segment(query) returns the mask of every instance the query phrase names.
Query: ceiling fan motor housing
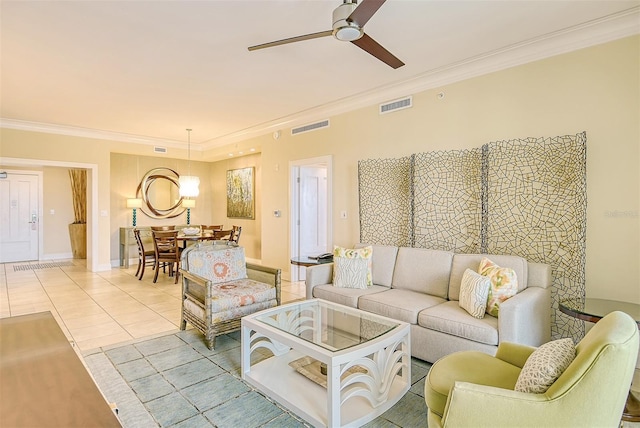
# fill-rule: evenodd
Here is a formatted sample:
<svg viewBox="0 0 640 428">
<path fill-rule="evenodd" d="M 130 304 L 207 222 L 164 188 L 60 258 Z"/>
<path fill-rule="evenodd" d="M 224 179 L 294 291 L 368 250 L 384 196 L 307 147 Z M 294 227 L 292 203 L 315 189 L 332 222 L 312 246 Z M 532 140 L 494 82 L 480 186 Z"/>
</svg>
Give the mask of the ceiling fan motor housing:
<svg viewBox="0 0 640 428">
<path fill-rule="evenodd" d="M 356 2 L 345 2 L 336 8 L 333 12 L 333 36 L 337 39 L 343 41 L 352 41 L 361 38 L 364 33 L 363 29 L 358 24 L 347 19 L 350 16 L 357 6 Z"/>
</svg>

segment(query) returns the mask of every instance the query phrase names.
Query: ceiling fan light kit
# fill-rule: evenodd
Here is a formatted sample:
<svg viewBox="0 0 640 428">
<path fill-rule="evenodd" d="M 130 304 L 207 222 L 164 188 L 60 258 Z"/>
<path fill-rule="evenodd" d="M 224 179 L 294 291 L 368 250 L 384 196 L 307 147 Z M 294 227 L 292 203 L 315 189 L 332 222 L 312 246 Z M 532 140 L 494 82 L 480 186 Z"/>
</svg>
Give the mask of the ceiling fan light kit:
<svg viewBox="0 0 640 428">
<path fill-rule="evenodd" d="M 351 42 L 366 52 L 395 69 L 401 67 L 405 64 L 364 32 L 364 26 L 368 21 L 387 0 L 362 0 L 360 6 L 357 6 L 357 0 L 343 0 L 343 4 L 339 6 L 333 11 L 332 30 L 324 31 L 275 41 L 249 47 L 248 50 L 251 51 L 312 39 L 333 35 L 337 40 Z"/>
<path fill-rule="evenodd" d="M 345 2 L 333 11 L 333 36 L 337 39 L 343 41 L 352 41 L 361 38 L 365 31 L 356 23 L 348 19 L 356 8 L 356 2 Z"/>
</svg>

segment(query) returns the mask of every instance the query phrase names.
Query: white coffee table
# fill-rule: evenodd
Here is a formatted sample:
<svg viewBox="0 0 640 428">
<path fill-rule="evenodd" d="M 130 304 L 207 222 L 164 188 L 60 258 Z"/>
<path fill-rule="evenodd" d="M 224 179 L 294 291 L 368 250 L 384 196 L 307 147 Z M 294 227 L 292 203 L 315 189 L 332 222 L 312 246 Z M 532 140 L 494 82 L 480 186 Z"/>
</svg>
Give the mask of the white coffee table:
<svg viewBox="0 0 640 428">
<path fill-rule="evenodd" d="M 375 418 L 393 406 L 410 389 L 410 326 L 406 323 L 318 299 L 311 299 L 272 308 L 242 318 L 242 379 L 282 404 L 314 426 L 359 426 Z M 251 365 L 251 354 L 262 347 L 270 350 L 273 356 Z M 320 371 L 320 363 L 326 364 L 326 377 Z M 326 387 L 321 385 L 324 380 Z"/>
</svg>

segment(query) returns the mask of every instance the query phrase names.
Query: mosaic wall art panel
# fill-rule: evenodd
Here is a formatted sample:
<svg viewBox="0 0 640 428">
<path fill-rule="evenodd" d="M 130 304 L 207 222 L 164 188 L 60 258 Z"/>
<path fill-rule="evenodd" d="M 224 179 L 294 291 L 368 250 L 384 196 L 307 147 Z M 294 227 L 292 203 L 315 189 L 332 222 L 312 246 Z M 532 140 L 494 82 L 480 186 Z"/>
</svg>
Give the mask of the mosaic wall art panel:
<svg viewBox="0 0 640 428">
<path fill-rule="evenodd" d="M 428 152 L 397 159 L 359 161 L 361 242 L 448 250 L 460 253 L 518 254 L 530 261 L 548 263 L 552 268 L 552 338 L 571 337 L 578 341 L 584 334 L 584 323 L 559 313 L 558 301 L 568 298 L 584 298 L 586 251 L 586 134 L 546 138 L 533 138 L 494 142 L 473 150 Z"/>
<path fill-rule="evenodd" d="M 411 228 L 411 163 L 411 157 L 398 158 L 400 159 L 364 160 L 358 162 L 360 217 L 360 242 L 383 245 L 413 246 Z"/>
<path fill-rule="evenodd" d="M 456 151 L 438 151 L 416 154 L 414 158 L 413 178 L 414 192 L 414 220 L 413 224 L 414 236 L 414 246 L 418 247 L 452 251 L 463 253 L 480 253 L 480 238 L 482 214 L 481 194 L 482 190 L 481 175 L 481 149 Z"/>
<path fill-rule="evenodd" d="M 530 261 L 550 264 L 552 268 L 552 338 L 568 337 L 581 338 L 584 334 L 584 323 L 559 312 L 558 307 L 559 300 L 569 298 L 584 298 L 586 250 L 586 133 L 570 136 L 493 142 L 488 144 L 486 177 L 487 213 L 486 245 L 482 252 L 497 254 L 516 254 Z"/>
</svg>

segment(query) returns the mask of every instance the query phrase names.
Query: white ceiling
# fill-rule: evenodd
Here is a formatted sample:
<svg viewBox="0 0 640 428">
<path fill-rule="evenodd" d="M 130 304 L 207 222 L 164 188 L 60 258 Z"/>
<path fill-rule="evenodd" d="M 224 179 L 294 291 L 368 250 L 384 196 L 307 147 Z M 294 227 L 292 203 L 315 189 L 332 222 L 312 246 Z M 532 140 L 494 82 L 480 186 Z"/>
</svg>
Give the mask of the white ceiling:
<svg viewBox="0 0 640 428">
<path fill-rule="evenodd" d="M 95 136 L 123 141 L 185 145 L 187 128 L 194 128 L 190 138 L 196 149 L 210 149 L 257 135 L 323 118 L 329 114 L 384 101 L 475 75 L 640 32 L 640 0 L 622 1 L 536 0 L 484 1 L 388 0 L 366 25 L 365 32 L 407 64 L 396 71 L 350 43 L 327 37 L 251 52 L 247 46 L 330 29 L 332 11 L 341 0 L 93 1 L 1 1 L 0 6 L 1 65 L 0 124 L 6 127 Z"/>
</svg>

